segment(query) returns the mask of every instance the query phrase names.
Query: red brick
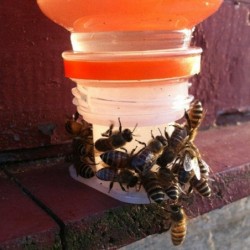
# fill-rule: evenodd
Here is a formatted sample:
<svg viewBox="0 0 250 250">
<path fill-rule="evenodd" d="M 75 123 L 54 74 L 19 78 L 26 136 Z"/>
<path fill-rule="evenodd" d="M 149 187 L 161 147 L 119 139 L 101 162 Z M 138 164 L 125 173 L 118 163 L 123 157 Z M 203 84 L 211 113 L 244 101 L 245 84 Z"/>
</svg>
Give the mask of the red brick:
<svg viewBox="0 0 250 250">
<path fill-rule="evenodd" d="M 113 199 L 97 191 L 74 180 L 70 177 L 68 168 L 70 164 L 67 163 L 63 164 L 58 164 L 50 168 L 41 168 L 16 175 L 23 185 L 27 188 L 47 206 L 53 210 L 65 223 L 73 221 L 77 221 L 94 214 L 100 212 L 122 205 L 123 203 Z"/>
<path fill-rule="evenodd" d="M 26 187 L 59 217 L 63 220 L 66 225 L 66 240 L 69 248 L 74 246 L 76 247 L 71 249 L 79 249 L 84 246 L 88 249 L 111 248 L 119 247 L 154 233 L 160 233 L 166 230 L 162 218 L 157 220 L 158 226 L 150 229 L 147 225 L 154 225 L 154 218 L 159 212 L 154 215 L 155 208 L 153 204 L 143 206 L 139 205 L 128 205 L 113 199 L 93 189 L 75 181 L 69 175 L 68 168 L 68 164 L 58 164 L 52 167 L 39 168 L 23 173 L 19 173 L 15 175 L 21 182 Z M 229 203 L 250 195 L 250 157 L 249 153 L 250 145 L 250 123 L 246 123 L 238 126 L 233 126 L 211 129 L 207 131 L 200 132 L 197 139 L 197 144 L 204 158 L 211 167 L 213 172 L 211 178 L 215 179 L 212 183 L 213 195 L 208 199 L 202 198 L 197 194 L 188 199 L 185 204 L 189 217 L 194 217 L 217 208 L 219 208 Z M 153 215 L 150 217 L 144 214 Z"/>
<path fill-rule="evenodd" d="M 0 227 L 0 249 L 16 250 L 21 249 L 29 249 L 29 247 L 35 247 L 35 249 L 48 249 L 54 246 L 60 247 L 61 245 L 59 235 L 59 227 L 46 213 L 37 206 L 11 181 L 2 175 L 0 178 L 0 188 L 1 192 L 0 197 L 0 216 L 1 220 Z"/>
<path fill-rule="evenodd" d="M 214 172 L 219 172 L 228 170 L 228 169 L 246 164 L 250 162 L 250 123 L 243 123 L 237 126 L 219 127 L 200 132 L 197 137 L 197 144 L 202 154 L 204 159 L 208 162 Z"/>
</svg>

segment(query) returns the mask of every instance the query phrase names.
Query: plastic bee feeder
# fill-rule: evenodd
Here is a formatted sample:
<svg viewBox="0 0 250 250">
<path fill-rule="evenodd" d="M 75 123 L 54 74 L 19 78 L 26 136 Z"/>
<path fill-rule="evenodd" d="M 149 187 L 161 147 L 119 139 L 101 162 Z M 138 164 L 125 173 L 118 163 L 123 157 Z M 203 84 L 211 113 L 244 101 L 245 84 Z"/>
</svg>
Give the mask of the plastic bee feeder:
<svg viewBox="0 0 250 250">
<path fill-rule="evenodd" d="M 200 72 L 200 60 L 202 49 L 190 47 L 193 27 L 216 11 L 223 0 L 189 1 L 170 0 L 160 1 L 145 1 L 133 0 L 119 1 L 105 0 L 101 1 L 93 0 L 37 0 L 42 11 L 50 18 L 70 31 L 73 51 L 63 52 L 63 57 L 65 69 L 65 75 L 76 82 L 76 87 L 71 90 L 74 97 L 73 102 L 79 112 L 85 120 L 93 125 L 93 139 L 95 143 L 112 123 L 118 129 L 118 117 L 123 127 L 131 130 L 138 125 L 134 133 L 137 140 L 147 143 L 151 138 L 151 130 L 153 135 L 159 134 L 159 128 L 162 132 L 168 124 L 182 118 L 193 97 L 188 94 L 189 82 L 190 77 Z M 109 193 L 109 183 L 96 178 L 86 179 L 77 175 L 74 166 L 70 166 L 70 173 L 73 178 L 106 194 L 124 202 L 141 204 L 150 202 L 144 190 L 137 191 L 131 187 L 128 192 L 123 192 L 117 182 Z M 139 145 L 134 139 L 125 146 L 128 152 Z M 99 154 L 95 150 L 95 157 L 98 169 L 103 167 Z"/>
</svg>

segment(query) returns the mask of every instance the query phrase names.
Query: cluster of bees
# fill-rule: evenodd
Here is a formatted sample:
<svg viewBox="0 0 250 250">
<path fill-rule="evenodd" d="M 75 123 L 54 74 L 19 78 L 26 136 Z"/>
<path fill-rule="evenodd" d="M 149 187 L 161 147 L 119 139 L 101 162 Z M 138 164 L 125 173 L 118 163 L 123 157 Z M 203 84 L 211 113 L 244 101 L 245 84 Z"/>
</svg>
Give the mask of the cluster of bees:
<svg viewBox="0 0 250 250">
<path fill-rule="evenodd" d="M 83 120 L 79 121 L 79 115 L 76 113 L 74 117 L 66 122 L 65 128 L 70 134 L 74 136 L 73 145 L 73 149 L 75 153 L 74 164 L 78 175 L 84 178 L 90 178 L 94 176 L 101 180 L 110 182 L 109 191 L 111 191 L 115 182 L 119 183 L 122 190 L 126 191 L 130 188 L 135 188 L 140 191 L 141 186 L 144 188 L 149 198 L 169 212 L 172 223 L 171 228 L 171 234 L 173 245 L 181 245 L 186 235 L 186 214 L 183 207 L 180 202 L 183 195 L 188 196 L 195 190 L 202 196 L 207 197 L 211 197 L 211 189 L 209 185 L 209 167 L 203 159 L 197 147 L 194 143 L 198 129 L 204 117 L 205 112 L 200 101 L 196 100 L 191 105 L 189 110 L 185 111 L 185 121 L 181 124 L 177 123 L 173 124 L 173 131 L 170 136 L 165 128 L 164 136 L 159 129 L 159 135 L 155 136 L 151 133 L 152 138 L 147 144 L 137 140 L 138 144 L 144 146 L 136 152 L 137 147 L 128 153 L 124 146 L 132 141 L 134 136 L 133 134 L 137 126 L 132 131 L 129 129 L 123 129 L 119 117 L 119 130 L 113 131 L 114 124 L 111 124 L 108 130 L 102 134 L 101 138 L 93 142 L 92 129 L 91 125 Z M 95 172 L 94 168 L 95 162 L 93 152 L 96 151 L 100 152 L 100 157 L 104 164 L 104 167 Z"/>
</svg>

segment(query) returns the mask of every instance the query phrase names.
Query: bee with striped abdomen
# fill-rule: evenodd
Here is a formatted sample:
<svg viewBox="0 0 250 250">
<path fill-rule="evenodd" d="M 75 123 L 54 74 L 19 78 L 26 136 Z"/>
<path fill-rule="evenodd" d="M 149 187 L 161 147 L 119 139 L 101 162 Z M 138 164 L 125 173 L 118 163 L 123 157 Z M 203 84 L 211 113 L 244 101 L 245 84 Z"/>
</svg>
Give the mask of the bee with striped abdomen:
<svg viewBox="0 0 250 250">
<path fill-rule="evenodd" d="M 76 162 L 74 162 L 74 165 L 76 169 L 77 175 L 78 175 L 84 178 L 88 179 L 94 177 L 95 173 L 95 172 L 92 167 L 94 165 L 96 165 L 90 161 L 89 158 L 85 157 L 86 158 L 81 158 Z"/>
<path fill-rule="evenodd" d="M 176 201 L 179 199 L 180 195 L 180 188 L 178 182 L 173 182 L 169 187 L 165 189 L 165 192 L 170 199 Z"/>
<path fill-rule="evenodd" d="M 143 175 L 140 175 L 141 181 L 141 183 L 145 190 L 149 198 L 153 200 L 154 202 L 159 203 L 163 202 L 164 198 L 165 198 L 165 194 L 160 182 L 156 173 L 152 171 L 149 171 Z"/>
<path fill-rule="evenodd" d="M 95 143 L 95 148 L 99 151 L 104 152 L 112 150 L 119 148 L 122 148 L 127 142 L 131 142 L 133 139 L 133 133 L 135 130 L 137 126 L 137 123 L 135 127 L 132 132 L 130 129 L 126 129 L 122 130 L 122 126 L 121 123 L 120 118 L 118 118 L 119 124 L 119 130 L 117 131 L 113 131 L 113 129 L 114 125 L 112 123 L 109 128 L 106 132 L 102 134 L 103 137 L 107 137 L 98 139 Z"/>
<path fill-rule="evenodd" d="M 194 176 L 190 181 L 190 185 L 189 192 L 191 192 L 193 187 L 194 188 L 195 188 L 198 193 L 202 196 L 206 197 L 210 197 L 212 192 L 211 193 L 211 189 L 209 185 L 208 179 L 203 177 L 199 180 Z"/>
<path fill-rule="evenodd" d="M 136 141 L 144 145 L 144 147 L 140 151 L 135 154 L 131 156 L 130 163 L 130 167 L 136 171 L 141 175 L 145 175 L 152 168 L 156 162 L 158 157 L 159 157 L 162 152 L 166 142 L 161 138 L 163 137 L 158 137 L 158 136 L 154 138 L 152 134 L 153 139 L 149 141 L 150 142 L 146 145 L 145 143 L 138 141 Z"/>
<path fill-rule="evenodd" d="M 189 141 L 193 142 L 197 134 L 199 128 L 204 118 L 205 114 L 202 104 L 199 100 L 197 100 L 192 103 L 188 111 L 186 113 L 185 111 L 185 116 L 189 130 Z"/>
<path fill-rule="evenodd" d="M 129 163 L 130 155 L 124 152 L 116 150 L 110 150 L 112 151 L 108 151 L 100 155 L 100 157 L 104 163 L 105 163 L 111 167 L 116 168 L 114 169 L 129 167 Z"/>
<path fill-rule="evenodd" d="M 188 138 L 188 132 L 186 127 L 176 123 L 174 126 L 174 130 L 171 135 L 170 137 L 165 129 L 165 136 L 167 140 L 168 144 L 164 149 L 162 153 L 158 158 L 157 161 L 157 165 L 159 165 L 161 167 L 165 167 L 169 164 L 174 160 L 178 153 L 185 143 L 187 138 Z"/>
<path fill-rule="evenodd" d="M 171 227 L 171 238 L 174 245 L 181 245 L 183 242 L 186 236 L 187 226 L 187 218 L 184 210 L 182 206 L 175 204 L 174 205 L 170 205 L 171 219 L 172 224 Z"/>
<path fill-rule="evenodd" d="M 127 188 L 131 187 L 135 187 L 139 180 L 137 175 L 133 172 L 127 169 L 122 169 L 118 170 L 110 167 L 105 167 L 100 169 L 96 172 L 96 175 L 99 180 L 110 181 L 109 192 L 110 192 L 113 187 L 114 182 L 118 182 L 120 186 L 123 191 L 126 191 L 124 187 L 123 186 L 125 183 Z"/>
</svg>

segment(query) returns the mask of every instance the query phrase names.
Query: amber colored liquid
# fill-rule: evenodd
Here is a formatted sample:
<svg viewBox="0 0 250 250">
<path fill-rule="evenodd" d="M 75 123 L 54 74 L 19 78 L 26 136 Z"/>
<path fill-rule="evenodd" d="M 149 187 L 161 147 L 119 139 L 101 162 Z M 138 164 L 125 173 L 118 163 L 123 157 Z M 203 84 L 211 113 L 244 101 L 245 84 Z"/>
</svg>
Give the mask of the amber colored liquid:
<svg viewBox="0 0 250 250">
<path fill-rule="evenodd" d="M 79 32 L 117 31 L 153 30 L 180 30 L 186 28 L 191 28 L 215 12 L 219 7 L 223 0 L 37 0 L 37 2 L 43 12 L 52 20 L 70 31 Z"/>
<path fill-rule="evenodd" d="M 117 62 L 111 61 L 100 61 L 96 62 L 86 61 L 72 61 L 64 60 L 65 72 L 65 76 L 72 78 L 88 79 L 111 80 L 143 80 L 152 79 L 169 78 L 184 77 L 188 77 L 194 74 L 199 73 L 200 61 L 200 55 L 191 55 L 187 57 L 157 58 L 153 60 L 143 60 L 127 61 L 125 60 Z"/>
</svg>

